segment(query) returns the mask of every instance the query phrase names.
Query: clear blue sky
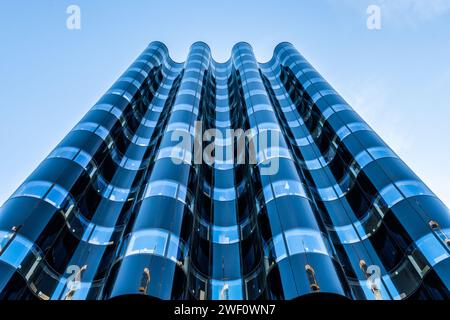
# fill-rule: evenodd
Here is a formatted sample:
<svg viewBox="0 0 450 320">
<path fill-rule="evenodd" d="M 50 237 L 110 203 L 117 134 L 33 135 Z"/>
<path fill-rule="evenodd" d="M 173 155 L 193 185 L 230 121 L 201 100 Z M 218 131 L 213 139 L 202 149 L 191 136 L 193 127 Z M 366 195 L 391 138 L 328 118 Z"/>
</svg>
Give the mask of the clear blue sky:
<svg viewBox="0 0 450 320">
<path fill-rule="evenodd" d="M 259 60 L 265 62 L 271 58 L 275 45 L 282 41 L 291 41 L 303 54 L 412 168 L 446 203 L 450 205 L 450 132 L 448 121 L 450 114 L 450 0 L 352 0 L 232 1 L 80 0 L 2 0 L 0 4 L 0 148 L 0 205 L 46 156 L 151 41 L 158 40 L 165 42 L 175 60 L 183 61 L 192 42 L 201 40 L 210 44 L 215 60 L 226 61 L 230 55 L 231 48 L 237 41 L 246 41 L 252 44 Z M 366 9 L 371 3 L 381 6 L 382 30 L 370 32 L 366 27 Z M 66 9 L 71 3 L 81 7 L 81 30 L 71 31 L 66 28 Z"/>
</svg>

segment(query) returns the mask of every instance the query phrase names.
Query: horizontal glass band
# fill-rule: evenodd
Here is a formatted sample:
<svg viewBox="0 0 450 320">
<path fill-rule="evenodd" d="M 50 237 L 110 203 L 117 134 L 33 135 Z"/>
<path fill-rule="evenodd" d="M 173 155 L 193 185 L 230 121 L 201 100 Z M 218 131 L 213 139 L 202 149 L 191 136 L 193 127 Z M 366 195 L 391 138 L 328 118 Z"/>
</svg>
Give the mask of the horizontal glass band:
<svg viewBox="0 0 450 320">
<path fill-rule="evenodd" d="M 298 228 L 294 229 L 288 230 L 275 236 L 268 241 L 265 246 L 265 251 L 268 258 L 269 268 L 266 273 L 269 273 L 273 266 L 282 260 L 297 254 L 320 254 L 330 256 L 322 234 L 318 231 L 310 229 L 304 229 Z"/>
<path fill-rule="evenodd" d="M 123 256 L 119 256 L 118 259 L 122 259 L 129 256 L 145 254 L 161 256 L 173 261 L 178 265 L 181 266 L 188 252 L 188 250 L 184 242 L 176 235 L 164 229 L 147 229 L 133 232 L 127 236 L 122 245 L 125 250 Z"/>
<path fill-rule="evenodd" d="M 179 201 L 185 204 L 189 207 L 193 204 L 193 196 L 186 186 L 176 181 L 170 180 L 159 180 L 157 181 L 153 181 L 147 184 L 144 192 L 140 200 L 144 200 L 148 198 L 160 196 L 168 197 Z"/>
<path fill-rule="evenodd" d="M 62 213 L 65 219 L 69 230 L 79 239 L 88 243 L 96 245 L 110 245 L 113 237 L 120 229 L 116 227 L 107 227 L 91 223 L 81 213 L 70 193 L 61 186 L 45 181 L 32 181 L 23 184 L 13 195 L 10 199 L 21 197 L 28 197 L 40 199 L 50 204 Z"/>
<path fill-rule="evenodd" d="M 306 194 L 305 187 L 301 182 L 293 180 L 280 180 L 271 183 L 265 186 L 262 191 L 263 193 L 265 205 L 266 204 L 270 203 L 272 200 L 287 196 L 296 196 L 304 198 L 309 199 L 308 195 Z"/>
</svg>

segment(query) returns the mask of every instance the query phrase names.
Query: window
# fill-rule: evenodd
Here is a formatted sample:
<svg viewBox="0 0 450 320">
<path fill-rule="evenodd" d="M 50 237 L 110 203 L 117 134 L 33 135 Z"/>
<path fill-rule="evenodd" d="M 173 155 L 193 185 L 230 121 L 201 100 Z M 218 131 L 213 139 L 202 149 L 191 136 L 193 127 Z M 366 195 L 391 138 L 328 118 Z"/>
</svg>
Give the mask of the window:
<svg viewBox="0 0 450 320">
<path fill-rule="evenodd" d="M 6 248 L 15 234 L 15 228 L 13 228 L 11 232 L 0 231 L 0 254 L 2 254 L 2 253 Z"/>
<path fill-rule="evenodd" d="M 355 243 L 360 241 L 358 234 L 355 230 L 356 226 L 354 228 L 353 224 L 348 225 L 333 227 L 333 231 L 338 235 L 339 239 L 339 241 L 345 244 Z M 357 230 L 360 231 L 360 234 L 365 235 L 365 234 L 364 230 Z"/>
<path fill-rule="evenodd" d="M 137 254 L 154 254 L 162 256 L 166 255 L 165 254 L 165 250 L 169 235 L 169 233 L 165 231 L 156 229 L 150 229 L 136 232 L 131 234 L 131 237 L 126 254 L 126 256 Z"/>
<path fill-rule="evenodd" d="M 214 188 L 213 191 L 213 199 L 219 201 L 231 201 L 236 199 L 236 191 L 235 187 L 231 187 L 233 188 Z"/>
<path fill-rule="evenodd" d="M 351 134 L 350 130 L 345 125 L 339 129 L 336 133 L 336 136 L 342 141 L 349 135 Z"/>
<path fill-rule="evenodd" d="M 378 159 L 385 158 L 389 157 L 396 158 L 396 156 L 391 149 L 390 149 L 386 147 L 376 147 L 372 148 L 369 148 L 368 151 L 374 159 Z"/>
<path fill-rule="evenodd" d="M 258 152 L 257 157 L 257 161 L 258 165 L 259 165 L 272 159 L 279 158 L 283 158 L 292 159 L 291 155 L 288 149 L 283 147 L 270 147 L 262 150 Z"/>
<path fill-rule="evenodd" d="M 315 103 L 321 98 L 328 95 L 336 95 L 337 93 L 333 90 L 322 90 L 315 94 L 312 98 L 313 103 Z M 303 72 L 306 72 L 307 69 L 304 69 Z"/>
<path fill-rule="evenodd" d="M 148 185 L 145 195 L 145 197 L 153 196 L 157 195 L 158 196 L 165 196 L 173 198 L 176 198 L 178 185 L 174 182 L 168 181 L 156 181 L 158 182 L 153 182 Z"/>
<path fill-rule="evenodd" d="M 338 197 L 334 188 L 332 187 L 328 187 L 326 188 L 318 188 L 317 191 L 323 201 L 329 201 L 338 199 Z"/>
<path fill-rule="evenodd" d="M 407 198 L 416 196 L 421 195 L 432 195 L 432 193 L 422 182 L 413 180 L 407 180 L 409 181 L 404 181 L 396 182 L 396 185 L 404 195 Z"/>
<path fill-rule="evenodd" d="M 368 164 L 372 161 L 373 161 L 369 154 L 365 151 L 361 151 L 363 152 L 358 153 L 356 157 L 355 156 L 355 160 L 359 166 L 361 168 L 365 167 Z"/>
<path fill-rule="evenodd" d="M 347 124 L 347 126 L 351 131 L 352 132 L 363 131 L 367 130 L 371 130 L 369 126 L 367 124 L 360 122 L 355 122 Z"/>
<path fill-rule="evenodd" d="M 72 147 L 61 147 L 56 149 L 49 155 L 48 159 L 49 158 L 63 158 L 71 160 L 77 155 L 80 149 Z"/>
<path fill-rule="evenodd" d="M 155 181 L 157 182 L 153 182 L 148 185 L 145 193 L 145 197 L 158 196 L 166 196 L 174 198 L 176 198 L 177 194 L 177 190 L 178 186 L 177 183 L 169 181 Z"/>
<path fill-rule="evenodd" d="M 279 234 L 270 240 L 270 241 L 268 245 L 269 253 L 269 257 L 273 259 L 273 262 L 278 262 L 287 257 L 287 250 L 286 248 L 284 239 L 282 234 Z"/>
<path fill-rule="evenodd" d="M 92 159 L 92 156 L 86 152 L 80 149 L 79 152 L 75 158 L 74 161 L 86 169 Z"/>
<path fill-rule="evenodd" d="M 88 223 L 82 237 L 82 240 L 95 245 L 110 245 L 115 242 L 111 240 L 116 231 L 114 227 L 105 227 L 91 223 Z"/>
<path fill-rule="evenodd" d="M 279 181 L 272 183 L 273 190 L 276 198 L 283 197 L 281 196 L 293 195 L 302 197 L 307 198 L 306 193 L 304 190 L 303 186 L 300 182 L 293 180 L 281 180 L 283 181 Z"/>
<path fill-rule="evenodd" d="M 391 184 L 386 187 L 380 191 L 380 195 L 384 201 L 387 207 L 387 208 L 391 208 L 396 204 L 402 200 L 404 199 L 400 192 L 398 190 L 395 186 L 396 185 Z"/>
<path fill-rule="evenodd" d="M 432 267 L 442 261 L 449 258 L 450 256 L 448 252 L 443 245 L 439 241 L 433 233 L 429 233 L 417 241 L 416 244 L 427 260 Z"/>
<path fill-rule="evenodd" d="M 332 108 L 333 108 L 335 112 L 337 112 L 345 110 L 352 110 L 350 106 L 345 104 L 335 104 L 337 105 L 333 105 Z"/>
<path fill-rule="evenodd" d="M 139 160 L 136 160 L 128 158 L 124 156 L 120 161 L 119 165 L 124 168 L 130 170 L 137 170 L 141 167 L 141 163 L 143 163 Z"/>
<path fill-rule="evenodd" d="M 24 184 L 17 190 L 13 196 L 13 197 L 26 196 L 34 197 L 39 198 L 43 198 L 51 187 L 53 185 L 49 182 L 41 181 L 31 181 L 33 182 L 28 182 Z"/>
<path fill-rule="evenodd" d="M 0 256 L 0 260 L 16 268 L 18 268 L 30 252 L 32 251 L 33 245 L 30 241 L 18 235 L 16 235 L 12 241 L 11 240 L 9 244 L 6 249 L 2 252 Z"/>
<path fill-rule="evenodd" d="M 321 234 L 317 231 L 306 229 L 294 229 L 285 232 L 285 235 L 287 243 L 289 254 L 293 255 L 301 253 L 318 253 L 328 255 L 327 249 Z"/>
<path fill-rule="evenodd" d="M 304 162 L 308 170 L 316 170 L 323 167 L 319 159 L 313 159 L 311 160 L 305 160 Z"/>
<path fill-rule="evenodd" d="M 225 227 L 213 225 L 211 229 L 212 237 L 211 237 L 213 242 L 221 244 L 230 244 L 239 242 L 239 229 L 237 225 Z"/>
<path fill-rule="evenodd" d="M 227 281 L 212 279 L 211 282 L 211 299 L 216 300 L 238 300 L 243 299 L 243 283 L 242 279 L 231 280 Z"/>
<path fill-rule="evenodd" d="M 186 253 L 185 245 L 184 244 L 180 238 L 173 234 L 170 234 L 170 235 L 167 252 L 167 257 L 171 260 L 175 262 L 179 267 L 182 267 L 183 263 L 184 262 L 182 262 Z"/>
<path fill-rule="evenodd" d="M 88 122 L 84 122 L 79 124 L 72 130 L 75 131 L 89 131 L 94 133 L 104 140 L 108 137 L 109 133 L 109 131 L 105 128 L 96 123 Z"/>
<path fill-rule="evenodd" d="M 59 209 L 61 208 L 65 200 L 65 199 L 69 197 L 69 192 L 57 185 L 53 185 L 53 186 L 46 196 L 45 200 L 53 205 Z"/>
</svg>

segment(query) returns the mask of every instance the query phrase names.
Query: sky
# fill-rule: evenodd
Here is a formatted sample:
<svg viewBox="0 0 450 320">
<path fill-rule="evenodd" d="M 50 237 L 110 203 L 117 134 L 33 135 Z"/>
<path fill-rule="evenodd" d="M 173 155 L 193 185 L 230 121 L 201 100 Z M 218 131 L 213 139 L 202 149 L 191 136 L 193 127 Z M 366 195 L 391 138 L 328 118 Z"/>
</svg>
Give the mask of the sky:
<svg viewBox="0 0 450 320">
<path fill-rule="evenodd" d="M 0 0 L 0 205 L 4 202 L 96 102 L 151 41 L 159 40 L 166 44 L 173 59 L 180 62 L 186 58 L 190 45 L 196 41 L 205 41 L 211 46 L 213 57 L 218 61 L 225 61 L 230 57 L 232 45 L 240 41 L 247 41 L 252 45 L 259 62 L 266 62 L 272 57 L 274 47 L 281 41 L 290 41 L 328 81 L 446 204 L 450 206 L 450 132 L 448 121 L 450 114 L 450 0 L 238 0 L 217 1 L 101 0 Z M 69 5 L 78 5 L 81 11 L 81 30 L 69 30 L 66 26 Z M 380 7 L 381 30 L 369 30 L 367 9 L 371 4 Z"/>
</svg>

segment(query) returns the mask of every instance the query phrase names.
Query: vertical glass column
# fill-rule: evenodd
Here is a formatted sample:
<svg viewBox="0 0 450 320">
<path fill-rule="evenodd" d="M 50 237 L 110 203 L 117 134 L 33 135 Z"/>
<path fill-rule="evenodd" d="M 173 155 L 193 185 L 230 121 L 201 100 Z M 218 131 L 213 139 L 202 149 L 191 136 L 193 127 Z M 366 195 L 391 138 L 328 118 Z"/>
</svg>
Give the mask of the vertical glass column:
<svg viewBox="0 0 450 320">
<path fill-rule="evenodd" d="M 206 152 L 200 169 L 198 198 L 191 254 L 191 280 L 192 292 L 197 292 L 196 299 L 230 300 L 255 299 L 261 296 L 264 289 L 264 279 L 262 258 L 253 197 L 248 168 L 245 164 L 236 162 L 237 154 L 234 130 L 242 127 L 242 116 L 233 96 L 236 82 L 231 76 L 231 61 L 223 64 L 213 63 L 213 86 L 207 89 L 213 92 L 210 103 L 206 104 L 203 116 L 204 137 L 203 148 Z M 213 149 L 211 159 L 207 151 Z"/>
<path fill-rule="evenodd" d="M 244 43 L 239 43 L 233 48 L 232 59 L 242 89 L 241 94 L 245 108 L 248 128 L 252 130 L 252 136 L 257 138 L 257 143 L 253 143 L 253 151 L 256 155 L 257 164 L 253 168 L 255 190 L 257 194 L 259 223 L 265 247 L 267 282 L 269 297 L 273 299 L 295 299 L 309 294 L 318 293 L 346 297 L 346 284 L 339 266 L 333 255 L 326 236 L 322 231 L 314 214 L 313 204 L 297 171 L 293 157 L 281 132 L 280 126 L 262 80 L 259 68 L 250 46 Z"/>
<path fill-rule="evenodd" d="M 387 292 L 377 295 L 386 298 L 402 299 L 415 296 L 434 298 L 448 298 L 449 283 L 445 275 L 449 267 L 449 227 L 450 217 L 448 209 L 315 70 L 290 44 L 282 44 L 276 48 L 275 56 L 280 66 L 280 77 L 298 113 L 297 117 L 284 113 L 294 136 L 302 130 L 306 135 L 295 138 L 305 165 L 310 165 L 309 175 L 323 211 L 329 216 L 330 225 L 334 230 L 336 242 L 349 258 L 343 265 L 353 264 L 348 269 L 360 269 L 359 274 L 365 276 L 365 268 L 357 265 L 368 265 L 367 259 L 382 271 L 382 282 Z M 301 117 L 304 121 L 295 122 Z"/>
<path fill-rule="evenodd" d="M 370 283 L 368 269 L 375 265 L 381 265 L 377 253 L 368 241 L 362 241 L 368 237 L 358 234 L 362 224 L 354 213 L 349 207 L 346 197 L 339 197 L 343 194 L 341 187 L 331 173 L 328 164 L 320 152 L 296 107 L 280 79 L 282 75 L 281 67 L 275 57 L 263 67 L 265 83 L 282 125 L 285 136 L 289 138 L 290 145 L 296 157 L 296 162 L 300 171 L 305 172 L 308 182 L 308 187 L 313 195 L 316 203 L 319 205 L 321 217 L 324 221 L 327 232 L 333 240 L 335 247 L 345 252 L 339 257 L 344 268 L 355 299 L 391 299 L 394 295 L 398 295 L 397 291 L 390 292 L 382 279 L 378 284 Z M 409 269 L 403 269 L 405 276 L 410 276 Z M 385 275 L 386 271 L 380 269 L 380 275 Z"/>
<path fill-rule="evenodd" d="M 130 223 L 116 262 L 109 277 L 109 283 L 104 295 L 110 298 L 129 295 L 141 294 L 160 299 L 184 299 L 188 296 L 187 274 L 189 270 L 189 246 L 191 237 L 197 175 L 196 169 L 193 165 L 195 127 L 196 121 L 200 118 L 204 83 L 208 81 L 211 55 L 208 47 L 202 43 L 195 43 L 191 48 L 168 120 L 157 151 L 155 161 L 148 173 L 147 182 L 135 208 L 134 218 Z"/>
<path fill-rule="evenodd" d="M 0 277 L 8 277 L 2 279 L 2 299 L 24 299 L 28 298 L 49 299 L 73 298 L 77 290 L 81 297 L 88 297 L 88 291 L 92 288 L 91 298 L 95 298 L 98 288 L 95 278 L 104 276 L 105 268 L 110 260 L 109 256 L 118 242 L 116 225 L 128 215 L 133 192 L 132 185 L 139 180 L 134 172 L 130 172 L 130 179 L 121 181 L 122 185 L 112 178 L 121 171 L 120 163 L 110 166 L 116 158 L 143 157 L 148 147 L 142 147 L 141 152 L 127 153 L 130 138 L 136 136 L 140 121 L 148 111 L 148 106 L 161 82 L 161 70 L 164 64 L 170 64 L 165 46 L 160 43 L 152 43 L 128 69 L 12 196 L 0 210 L 0 232 L 7 241 L 3 241 L 0 250 Z M 75 274 L 83 285 L 61 295 L 57 293 L 65 290 L 68 277 Z"/>
</svg>

